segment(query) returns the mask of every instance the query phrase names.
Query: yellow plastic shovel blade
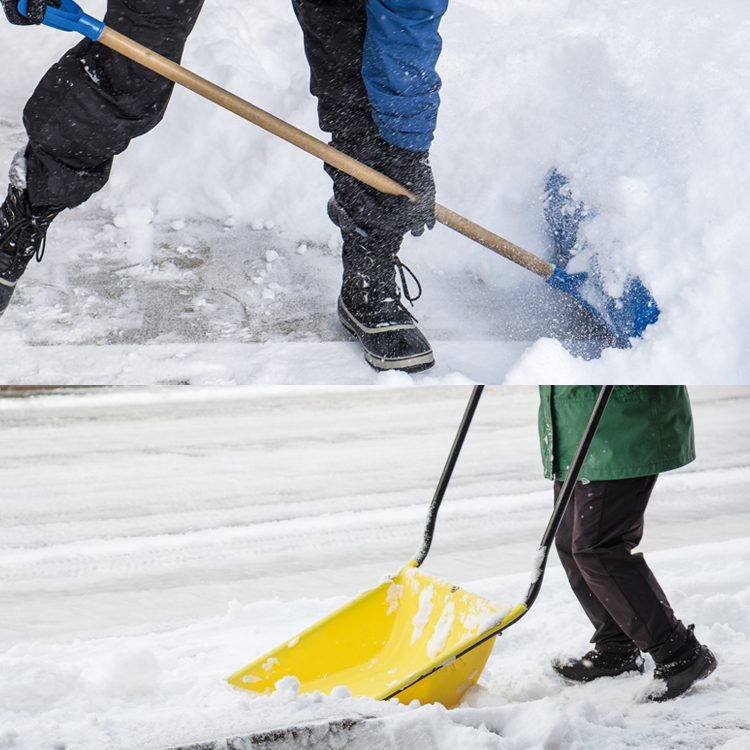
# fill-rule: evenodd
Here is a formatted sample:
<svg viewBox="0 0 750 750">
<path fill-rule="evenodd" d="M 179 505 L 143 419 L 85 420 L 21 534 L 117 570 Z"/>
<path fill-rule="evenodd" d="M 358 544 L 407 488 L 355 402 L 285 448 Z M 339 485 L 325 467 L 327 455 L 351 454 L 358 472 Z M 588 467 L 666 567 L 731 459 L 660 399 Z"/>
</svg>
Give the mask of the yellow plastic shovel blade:
<svg viewBox="0 0 750 750">
<path fill-rule="evenodd" d="M 380 700 L 394 696 L 406 704 L 417 698 L 422 704 L 438 702 L 449 708 L 458 704 L 466 691 L 477 682 L 491 651 L 495 636 L 480 644 L 488 631 L 502 629 L 520 616 L 526 609 L 522 603 L 512 608 L 483 598 L 422 573 L 411 560 L 396 576 L 365 592 L 296 636 L 235 673 L 228 681 L 234 685 L 261 694 L 271 694 L 277 681 L 286 676 L 295 676 L 300 682 L 300 691 L 329 693 L 336 686 L 346 686 L 354 697 L 373 697 Z"/>
</svg>

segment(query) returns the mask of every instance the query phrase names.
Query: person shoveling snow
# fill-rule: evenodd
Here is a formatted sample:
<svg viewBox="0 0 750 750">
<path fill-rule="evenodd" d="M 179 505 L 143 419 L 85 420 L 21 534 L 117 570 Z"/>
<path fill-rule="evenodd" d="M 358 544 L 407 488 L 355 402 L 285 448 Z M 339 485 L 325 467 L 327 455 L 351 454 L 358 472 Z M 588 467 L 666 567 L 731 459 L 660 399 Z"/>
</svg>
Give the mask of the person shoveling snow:
<svg viewBox="0 0 750 750">
<path fill-rule="evenodd" d="M 405 234 L 419 235 L 439 221 L 531 271 L 574 302 L 580 322 L 590 317 L 605 339 L 588 356 L 596 356 L 605 345 L 626 347 L 660 316 L 658 306 L 639 279 L 628 277 L 614 297 L 607 289 L 595 263 L 591 272 L 569 273 L 436 203 L 434 181 L 428 158 L 436 121 L 440 80 L 434 68 L 442 48 L 438 28 L 448 0 L 427 0 L 415 11 L 413 4 L 386 6 L 378 0 L 362 0 L 353 8 L 350 3 L 295 3 L 294 8 L 304 33 L 306 52 L 311 71 L 311 90 L 318 98 L 321 129 L 332 132 L 334 149 L 175 64 L 203 3 L 175 10 L 167 2 L 154 26 L 152 6 L 130 13 L 110 4 L 108 26 L 87 15 L 71 0 L 60 0 L 50 7 L 42 0 L 2 0 L 9 20 L 17 24 L 44 23 L 58 29 L 79 31 L 87 37 L 46 74 L 25 109 L 24 118 L 29 140 L 14 162 L 8 196 L 0 212 L 0 315 L 7 306 L 17 283 L 33 256 L 41 261 L 48 224 L 65 208 L 80 205 L 107 182 L 113 156 L 125 149 L 132 138 L 153 128 L 162 118 L 175 81 L 324 160 L 335 185 L 327 213 L 342 232 L 344 274 L 337 309 L 340 323 L 361 342 L 366 361 L 377 370 L 423 371 L 435 364 L 432 348 L 401 301 L 401 292 L 411 303 L 421 295 L 421 284 L 397 256 Z M 418 290 L 412 297 L 405 275 L 410 274 Z"/>
<path fill-rule="evenodd" d="M 377 369 L 416 372 L 434 365 L 433 350 L 402 303 L 396 277 L 400 276 L 406 299 L 412 300 L 398 252 L 405 233 L 417 235 L 434 226 L 434 183 L 428 156 L 438 111 L 440 80 L 434 69 L 442 46 L 437 30 L 448 0 L 425 0 L 387 5 L 376 0 L 295 1 L 293 6 L 305 36 L 305 49 L 311 71 L 311 91 L 318 97 L 320 128 L 331 133 L 333 146 L 398 181 L 419 198 L 418 202 L 374 190 L 338 170 L 328 167 L 335 189 L 328 212 L 343 234 L 343 277 L 337 312 L 343 325 L 361 340 L 367 361 Z M 163 118 L 174 84 L 88 39 L 79 43 L 46 73 L 23 111 L 29 142 L 14 162 L 7 198 L 0 209 L 0 315 L 7 308 L 16 285 L 31 259 L 41 260 L 48 226 L 63 209 L 79 206 L 108 182 L 113 157 L 126 149 L 131 139 L 150 131 Z M 200 11 L 203 1 L 144 0 L 133 4 L 109 0 L 107 24 L 171 60 L 178 60 Z M 30 0 L 22 15 L 17 0 L 2 0 L 9 22 L 20 25 L 41 24 L 47 9 L 47 0 Z"/>
<path fill-rule="evenodd" d="M 655 660 L 654 683 L 644 698 L 660 702 L 684 694 L 698 680 L 707 677 L 718 664 L 710 649 L 698 642 L 692 630 L 677 619 L 662 589 L 642 555 L 630 553 L 640 542 L 644 526 L 644 514 L 659 473 L 684 466 L 695 459 L 692 413 L 686 386 L 617 386 L 593 441 L 571 500 L 554 540 L 571 587 L 595 629 L 591 642 L 595 647 L 579 659 L 555 659 L 551 667 L 568 682 L 587 682 L 601 677 L 644 672 L 643 651 Z M 555 480 L 555 497 L 559 494 L 576 448 L 576 438 L 585 423 L 600 386 L 540 386 L 541 398 L 539 421 L 540 443 L 546 477 Z"/>
</svg>

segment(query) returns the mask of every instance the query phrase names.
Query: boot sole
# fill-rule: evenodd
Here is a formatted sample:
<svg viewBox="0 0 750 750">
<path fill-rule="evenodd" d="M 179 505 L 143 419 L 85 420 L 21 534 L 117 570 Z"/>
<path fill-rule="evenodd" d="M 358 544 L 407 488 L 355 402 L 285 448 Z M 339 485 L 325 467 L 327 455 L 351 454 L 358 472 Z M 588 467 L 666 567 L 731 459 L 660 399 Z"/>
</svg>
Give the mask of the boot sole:
<svg viewBox="0 0 750 750">
<path fill-rule="evenodd" d="M 615 677 L 626 674 L 643 674 L 644 670 L 643 665 L 625 669 L 611 669 L 607 670 L 603 669 L 591 670 L 587 672 L 577 669 L 574 665 L 558 664 L 553 663 L 552 668 L 555 673 L 562 678 L 569 684 L 581 684 L 605 677 Z"/>
<path fill-rule="evenodd" d="M 404 330 L 419 330 L 413 325 L 403 325 L 377 329 L 370 329 L 360 324 L 348 310 L 339 297 L 337 308 L 339 319 L 345 329 L 358 339 L 364 350 L 364 358 L 370 366 L 379 371 L 397 370 L 412 373 L 423 371 L 433 366 L 435 362 L 434 355 L 429 345 L 425 351 L 404 356 L 387 356 L 373 352 L 368 342 L 389 331 Z"/>
</svg>

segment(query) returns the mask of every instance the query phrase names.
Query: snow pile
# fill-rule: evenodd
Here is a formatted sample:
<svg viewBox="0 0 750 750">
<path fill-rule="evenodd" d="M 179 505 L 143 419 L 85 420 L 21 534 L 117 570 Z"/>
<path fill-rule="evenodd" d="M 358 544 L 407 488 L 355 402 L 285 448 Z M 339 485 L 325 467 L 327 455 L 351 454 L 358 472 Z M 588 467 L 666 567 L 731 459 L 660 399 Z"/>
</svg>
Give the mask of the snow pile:
<svg viewBox="0 0 750 750">
<path fill-rule="evenodd" d="M 648 2 L 605 0 L 455 0 L 443 20 L 442 104 L 432 156 L 440 202 L 542 256 L 550 252 L 538 201 L 547 171 L 554 165 L 569 176 L 572 188 L 597 210 L 586 234 L 614 288 L 629 273 L 640 277 L 659 303 L 662 317 L 631 350 L 607 350 L 599 360 L 578 360 L 548 335 L 559 323 L 556 303 L 542 280 L 445 229 L 406 242 L 402 256 L 420 277 L 426 292 L 415 311 L 435 347 L 439 365 L 413 382 L 547 382 L 598 382 L 616 376 L 624 382 L 744 382 L 750 369 L 747 279 L 750 261 L 744 246 L 750 211 L 743 165 L 750 157 L 747 56 L 750 27 L 742 0 Z M 331 186 L 318 161 L 189 92 L 177 90 L 164 122 L 117 159 L 110 184 L 83 209 L 65 214 L 54 223 L 46 262 L 33 270 L 37 285 L 21 287 L 0 331 L 5 382 L 169 382 L 220 383 L 391 382 L 395 376 L 372 373 L 339 327 L 332 314 L 340 276 L 337 235 L 324 213 Z M 219 0 L 206 5 L 183 59 L 186 67 L 319 137 L 300 32 L 289 3 Z M 20 29 L 0 24 L 0 65 L 15 72 L 0 95 L 0 156 L 7 165 L 24 140 L 20 118 L 23 102 L 48 64 L 74 40 L 50 29 Z M 101 16 L 102 2 L 87 3 L 86 11 Z M 212 349 L 190 343 L 223 340 Z M 160 302 L 142 301 L 148 289 Z"/>
</svg>

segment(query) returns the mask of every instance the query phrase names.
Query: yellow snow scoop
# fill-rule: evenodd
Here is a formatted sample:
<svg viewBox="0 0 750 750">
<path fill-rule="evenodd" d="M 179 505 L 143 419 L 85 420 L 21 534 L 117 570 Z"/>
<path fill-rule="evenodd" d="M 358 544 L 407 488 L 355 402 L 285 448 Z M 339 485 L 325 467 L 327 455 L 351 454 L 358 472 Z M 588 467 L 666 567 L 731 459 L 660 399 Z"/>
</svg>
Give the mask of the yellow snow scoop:
<svg viewBox="0 0 750 750">
<path fill-rule="evenodd" d="M 300 691 L 329 693 L 337 686 L 346 686 L 353 696 L 384 700 L 395 697 L 405 705 L 416 699 L 422 704 L 439 702 L 448 708 L 458 705 L 466 691 L 476 683 L 490 655 L 497 635 L 528 611 L 539 591 L 550 544 L 558 527 L 613 386 L 603 387 L 555 506 L 541 546 L 529 591 L 523 601 L 512 608 L 501 605 L 425 574 L 419 569 L 431 545 L 438 510 L 484 386 L 475 386 L 430 507 L 422 549 L 403 569 L 232 675 L 228 682 L 261 695 L 270 695 L 279 679 L 292 675 L 300 681 Z"/>
<path fill-rule="evenodd" d="M 354 695 L 385 699 L 395 696 L 404 704 L 418 698 L 421 704 L 437 702 L 449 707 L 456 705 L 468 688 L 475 684 L 492 650 L 494 635 L 481 644 L 477 643 L 490 625 L 505 627 L 526 610 L 522 604 L 512 610 L 502 608 L 483 598 L 422 573 L 412 559 L 397 575 L 360 595 L 298 635 L 237 672 L 229 680 L 233 685 L 269 695 L 278 679 L 291 675 L 300 680 L 302 692 L 329 692 L 336 686 L 345 685 Z"/>
</svg>

